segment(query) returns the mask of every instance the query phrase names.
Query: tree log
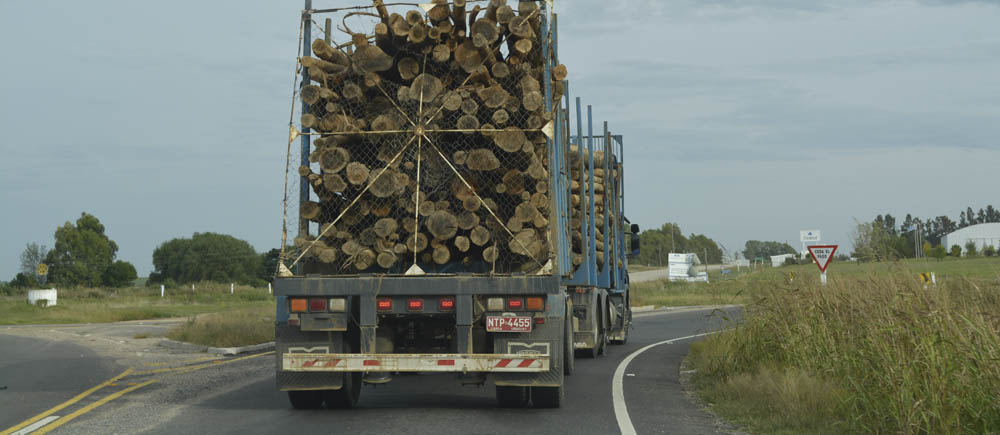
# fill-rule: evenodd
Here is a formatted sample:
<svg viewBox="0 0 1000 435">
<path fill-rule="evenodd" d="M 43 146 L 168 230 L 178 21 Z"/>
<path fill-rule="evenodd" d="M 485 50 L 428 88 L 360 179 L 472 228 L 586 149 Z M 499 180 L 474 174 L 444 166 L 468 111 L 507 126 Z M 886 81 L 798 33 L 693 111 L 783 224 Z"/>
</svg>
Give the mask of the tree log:
<svg viewBox="0 0 1000 435">
<path fill-rule="evenodd" d="M 440 265 L 446 264 L 450 260 L 451 256 L 450 249 L 446 246 L 442 245 L 437 247 L 433 249 L 433 258 L 434 262 Z"/>
<path fill-rule="evenodd" d="M 314 221 L 320 217 L 322 209 L 319 203 L 310 201 L 306 201 L 301 204 L 300 209 L 300 217 L 305 219 Z"/>
<path fill-rule="evenodd" d="M 470 239 L 465 236 L 457 236 L 454 240 L 454 245 L 460 252 L 464 253 L 468 251 L 470 247 Z"/>
<path fill-rule="evenodd" d="M 485 227 L 481 226 L 476 226 L 470 233 L 469 237 L 471 242 L 475 245 L 480 247 L 485 245 L 490 239 L 490 233 Z"/>
<path fill-rule="evenodd" d="M 447 210 L 438 210 L 428 217 L 426 224 L 428 230 L 434 238 L 442 240 L 449 240 L 455 236 L 458 228 L 458 223 L 456 218 L 452 213 Z"/>
<path fill-rule="evenodd" d="M 359 185 L 367 181 L 369 176 L 370 171 L 366 165 L 360 162 L 354 161 L 346 165 L 346 176 L 350 184 Z"/>
</svg>

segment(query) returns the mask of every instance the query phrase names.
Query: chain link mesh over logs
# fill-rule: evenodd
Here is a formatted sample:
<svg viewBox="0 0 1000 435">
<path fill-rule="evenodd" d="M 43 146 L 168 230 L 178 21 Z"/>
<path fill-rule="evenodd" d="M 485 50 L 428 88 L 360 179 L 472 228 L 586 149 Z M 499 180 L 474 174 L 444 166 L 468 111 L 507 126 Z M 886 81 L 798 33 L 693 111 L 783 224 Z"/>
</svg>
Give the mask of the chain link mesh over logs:
<svg viewBox="0 0 1000 435">
<path fill-rule="evenodd" d="M 550 259 L 550 202 L 547 138 L 543 131 L 552 118 L 545 108 L 540 7 L 527 0 L 513 7 L 494 0 L 484 9 L 459 7 L 464 2 L 438 3 L 426 11 L 371 7 L 336 11 L 353 41 L 340 45 L 319 38 L 310 44 L 314 55 L 298 58 L 310 77 L 296 97 L 309 106 L 299 117 L 301 128 L 313 130 L 309 164 L 299 167 L 289 180 L 307 180 L 313 200 L 286 207 L 286 219 L 298 211 L 300 218 L 314 223 L 316 237 L 300 234 L 282 256 L 291 265 L 302 262 L 306 273 L 332 274 L 366 272 L 403 273 L 417 263 L 424 270 L 440 272 L 537 272 Z M 561 97 L 565 67 L 553 69 L 552 97 L 556 105 Z M 347 21 L 362 21 L 375 31 L 369 34 L 351 33 Z M 291 146 L 289 160 L 299 162 Z"/>
</svg>

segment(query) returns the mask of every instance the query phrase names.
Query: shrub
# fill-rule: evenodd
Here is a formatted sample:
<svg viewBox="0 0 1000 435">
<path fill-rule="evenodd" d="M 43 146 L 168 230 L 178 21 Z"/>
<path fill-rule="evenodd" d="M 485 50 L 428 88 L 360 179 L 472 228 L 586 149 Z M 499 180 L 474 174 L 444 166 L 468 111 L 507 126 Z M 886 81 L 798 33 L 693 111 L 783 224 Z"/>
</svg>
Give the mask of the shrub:
<svg viewBox="0 0 1000 435">
<path fill-rule="evenodd" d="M 947 251 L 944 245 L 940 245 L 935 246 L 932 251 L 932 256 L 940 261 L 941 260 L 946 257 L 947 253 Z"/>
<path fill-rule="evenodd" d="M 993 245 L 989 245 L 984 248 L 983 253 L 985 256 L 990 257 L 994 256 L 996 253 L 996 249 Z"/>
<path fill-rule="evenodd" d="M 38 283 L 36 279 L 33 275 L 26 274 L 22 272 L 16 275 L 14 280 L 10 281 L 10 286 L 15 288 L 22 289 L 27 289 L 34 288 L 38 287 Z"/>
<path fill-rule="evenodd" d="M 105 286 L 116 288 L 121 288 L 131 285 L 137 278 L 137 273 L 135 267 L 129 262 L 118 260 L 110 265 L 103 274 L 102 279 Z"/>
<path fill-rule="evenodd" d="M 960 257 L 962 252 L 962 248 L 958 245 L 956 244 L 951 247 L 950 251 L 950 255 L 954 257 Z"/>
<path fill-rule="evenodd" d="M 970 240 L 965 245 L 965 252 L 966 256 L 971 257 L 973 257 L 977 255 L 978 250 L 976 245 L 975 242 Z"/>
</svg>

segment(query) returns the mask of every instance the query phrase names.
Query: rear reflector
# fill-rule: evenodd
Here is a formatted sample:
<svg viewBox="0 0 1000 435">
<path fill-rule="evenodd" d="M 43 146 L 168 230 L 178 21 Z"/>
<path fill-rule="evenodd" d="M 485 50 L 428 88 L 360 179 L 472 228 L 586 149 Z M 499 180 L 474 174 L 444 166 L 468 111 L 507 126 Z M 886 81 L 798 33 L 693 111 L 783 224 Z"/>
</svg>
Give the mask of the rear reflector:
<svg viewBox="0 0 1000 435">
<path fill-rule="evenodd" d="M 439 307 L 441 311 L 447 311 L 454 310 L 455 306 L 455 299 L 451 298 L 442 298 L 439 302 Z"/>
<path fill-rule="evenodd" d="M 413 299 L 408 300 L 407 308 L 411 311 L 422 311 L 423 309 L 423 301 L 424 300 L 415 298 Z"/>
<path fill-rule="evenodd" d="M 527 297 L 525 305 L 527 310 L 534 311 L 543 311 L 544 305 L 543 298 L 539 297 Z"/>
<path fill-rule="evenodd" d="M 344 298 L 331 298 L 328 302 L 328 307 L 329 311 L 334 312 L 344 312 L 346 309 L 346 303 Z"/>
<path fill-rule="evenodd" d="M 438 360 L 437 363 L 438 366 L 454 366 L 455 364 L 455 360 L 451 359 L 447 359 L 449 360 Z"/>
<path fill-rule="evenodd" d="M 519 310 L 523 308 L 523 300 L 520 298 L 509 298 L 507 301 L 507 308 L 510 310 Z"/>
<path fill-rule="evenodd" d="M 290 312 L 306 312 L 308 308 L 308 301 L 303 298 L 294 298 L 290 300 Z"/>
<path fill-rule="evenodd" d="M 503 298 L 496 298 L 492 297 L 487 299 L 487 309 L 490 311 L 502 311 L 504 308 L 504 302 Z"/>
<path fill-rule="evenodd" d="M 543 317 L 536 317 L 535 319 L 534 317 L 535 324 L 544 324 L 545 322 L 545 318 Z"/>
<path fill-rule="evenodd" d="M 377 300 L 377 310 L 382 311 L 392 311 L 392 300 L 388 298 L 382 298 Z"/>
<path fill-rule="evenodd" d="M 312 312 L 327 312 L 327 300 L 322 298 L 311 298 L 309 301 L 309 310 Z"/>
</svg>

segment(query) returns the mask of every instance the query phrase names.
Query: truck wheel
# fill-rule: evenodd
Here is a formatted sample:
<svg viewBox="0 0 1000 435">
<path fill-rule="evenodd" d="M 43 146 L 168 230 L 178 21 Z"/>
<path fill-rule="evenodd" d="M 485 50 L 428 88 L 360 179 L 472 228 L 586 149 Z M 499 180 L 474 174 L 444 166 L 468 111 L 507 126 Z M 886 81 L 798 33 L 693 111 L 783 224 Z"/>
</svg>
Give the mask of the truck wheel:
<svg viewBox="0 0 1000 435">
<path fill-rule="evenodd" d="M 528 402 L 528 391 L 527 387 L 507 386 L 496 386 L 496 394 L 497 400 L 500 406 L 506 408 L 521 408 L 526 406 Z"/>
<path fill-rule="evenodd" d="M 344 374 L 343 387 L 338 390 L 327 390 L 323 392 L 323 399 L 329 409 L 344 409 L 353 408 L 359 399 L 361 391 L 362 375 L 360 372 L 349 372 Z"/>
<path fill-rule="evenodd" d="M 317 390 L 315 391 L 289 391 L 288 396 L 292 406 L 296 409 L 315 409 L 320 408 L 323 402 L 323 392 Z"/>
<path fill-rule="evenodd" d="M 530 393 L 532 402 L 535 408 L 559 408 L 564 394 L 562 385 L 558 387 L 531 387 L 531 391 Z"/>
<path fill-rule="evenodd" d="M 567 312 L 567 316 L 564 321 L 564 346 L 563 371 L 565 375 L 571 375 L 575 368 L 575 355 L 573 339 L 572 322 L 570 315 L 571 313 Z"/>
<path fill-rule="evenodd" d="M 600 325 L 597 340 L 594 350 L 595 357 L 598 355 L 606 355 L 607 348 L 608 338 L 607 332 L 602 321 L 602 325 Z"/>
<path fill-rule="evenodd" d="M 362 387 L 362 372 L 346 372 L 343 374 L 342 387 L 337 390 L 327 390 L 323 392 L 323 399 L 329 409 L 342 409 L 353 408 L 359 399 Z M 352 345 L 345 343 L 343 353 L 352 353 Z"/>
</svg>

